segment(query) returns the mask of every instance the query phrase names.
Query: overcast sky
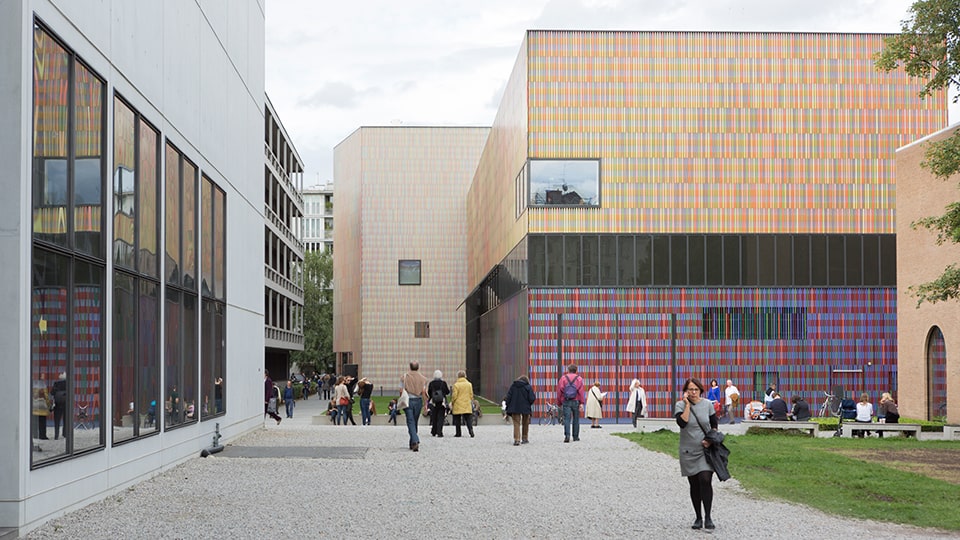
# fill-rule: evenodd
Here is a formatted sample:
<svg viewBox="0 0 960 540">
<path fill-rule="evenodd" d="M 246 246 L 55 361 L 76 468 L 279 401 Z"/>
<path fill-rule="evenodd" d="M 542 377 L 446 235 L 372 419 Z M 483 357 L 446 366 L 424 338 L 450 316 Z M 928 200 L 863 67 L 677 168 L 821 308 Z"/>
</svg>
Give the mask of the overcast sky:
<svg viewBox="0 0 960 540">
<path fill-rule="evenodd" d="M 266 90 L 305 164 L 305 187 L 333 181 L 333 148 L 360 126 L 409 125 L 491 125 L 526 29 L 780 31 L 841 32 L 898 32 L 913 0 L 405 0 L 354 0 L 350 1 L 270 0 L 266 2 Z"/>
</svg>

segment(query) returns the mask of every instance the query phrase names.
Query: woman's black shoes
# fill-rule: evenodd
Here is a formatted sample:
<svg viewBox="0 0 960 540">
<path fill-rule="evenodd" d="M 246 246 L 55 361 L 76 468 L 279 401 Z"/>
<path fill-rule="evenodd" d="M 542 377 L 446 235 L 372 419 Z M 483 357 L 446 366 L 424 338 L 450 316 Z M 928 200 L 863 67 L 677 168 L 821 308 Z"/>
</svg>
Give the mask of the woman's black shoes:
<svg viewBox="0 0 960 540">
<path fill-rule="evenodd" d="M 691 527 L 692 529 L 697 530 L 701 529 L 703 526 L 703 522 L 701 518 L 697 518 Z"/>
<path fill-rule="evenodd" d="M 712 520 L 708 518 L 709 519 L 706 519 L 704 524 L 704 528 L 708 530 L 713 530 L 716 528 L 715 525 Z"/>
</svg>

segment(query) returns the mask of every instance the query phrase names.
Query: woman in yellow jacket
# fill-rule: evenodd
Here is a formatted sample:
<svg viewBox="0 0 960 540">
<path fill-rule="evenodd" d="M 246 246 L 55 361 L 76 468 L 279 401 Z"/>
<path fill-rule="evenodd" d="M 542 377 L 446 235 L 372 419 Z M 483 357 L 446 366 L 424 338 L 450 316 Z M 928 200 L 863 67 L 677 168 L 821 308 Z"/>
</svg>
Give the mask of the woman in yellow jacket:
<svg viewBox="0 0 960 540">
<path fill-rule="evenodd" d="M 466 378 L 465 371 L 461 370 L 457 374 L 457 380 L 453 386 L 450 405 L 456 432 L 454 437 L 461 437 L 461 424 L 465 423 L 471 438 L 475 436 L 472 423 L 472 402 L 474 397 L 472 385 Z"/>
</svg>

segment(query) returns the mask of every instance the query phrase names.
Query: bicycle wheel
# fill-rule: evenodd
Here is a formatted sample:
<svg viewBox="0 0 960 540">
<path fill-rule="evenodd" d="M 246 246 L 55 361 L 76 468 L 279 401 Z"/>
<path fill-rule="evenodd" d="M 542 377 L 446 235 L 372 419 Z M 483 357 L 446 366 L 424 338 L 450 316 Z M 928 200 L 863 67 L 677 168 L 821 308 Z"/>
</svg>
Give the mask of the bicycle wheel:
<svg viewBox="0 0 960 540">
<path fill-rule="evenodd" d="M 545 415 L 543 415 L 539 417 L 538 418 L 538 425 L 543 425 L 550 420 L 549 414 Z"/>
</svg>

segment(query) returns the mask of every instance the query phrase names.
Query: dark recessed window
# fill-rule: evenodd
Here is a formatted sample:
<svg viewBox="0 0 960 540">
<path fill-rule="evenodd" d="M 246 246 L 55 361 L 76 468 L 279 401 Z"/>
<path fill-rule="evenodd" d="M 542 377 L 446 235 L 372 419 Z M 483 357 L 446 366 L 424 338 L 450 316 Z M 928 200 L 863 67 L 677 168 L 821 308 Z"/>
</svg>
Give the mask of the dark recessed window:
<svg viewBox="0 0 960 540">
<path fill-rule="evenodd" d="M 430 338 L 430 322 L 415 322 L 414 335 L 415 338 Z"/>
<path fill-rule="evenodd" d="M 666 236 L 653 236 L 652 244 L 653 254 L 652 260 L 653 264 L 653 285 L 670 285 L 670 237 Z"/>
<path fill-rule="evenodd" d="M 421 260 L 400 260 L 398 264 L 398 282 L 400 286 L 409 285 L 421 285 Z"/>
<path fill-rule="evenodd" d="M 706 271 L 706 280 L 705 284 L 709 286 L 719 286 L 723 284 L 723 238 L 719 236 L 711 235 L 706 237 L 705 243 L 706 245 L 705 265 Z"/>
</svg>

